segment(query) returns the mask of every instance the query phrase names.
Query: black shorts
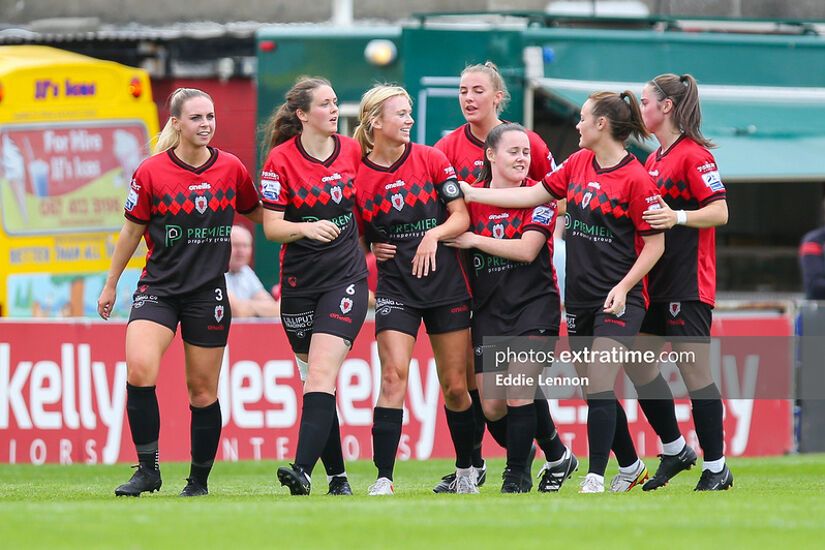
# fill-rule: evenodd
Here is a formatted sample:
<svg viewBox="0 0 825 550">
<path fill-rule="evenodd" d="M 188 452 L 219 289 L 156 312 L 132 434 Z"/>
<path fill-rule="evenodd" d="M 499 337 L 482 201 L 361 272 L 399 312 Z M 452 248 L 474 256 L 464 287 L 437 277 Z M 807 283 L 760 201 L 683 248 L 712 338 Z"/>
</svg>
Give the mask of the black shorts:
<svg viewBox="0 0 825 550">
<path fill-rule="evenodd" d="M 175 332 L 180 322 L 182 339 L 191 345 L 208 348 L 226 347 L 232 315 L 226 289 L 225 277 L 221 275 L 209 284 L 189 293 L 173 296 L 157 296 L 151 287 L 140 285 L 134 294 L 129 318 L 129 322 L 136 320 L 148 320 L 164 326 Z"/>
<path fill-rule="evenodd" d="M 478 336 L 478 331 L 472 330 L 472 340 L 474 359 L 474 369 L 476 374 L 487 372 L 494 370 L 487 354 L 495 353 L 496 349 L 500 347 L 500 344 L 484 343 L 485 335 Z M 547 351 L 553 349 L 559 332 L 557 327 L 556 329 L 533 329 L 525 331 L 515 337 L 520 339 L 519 346 L 530 345 L 530 343 L 526 340 L 535 339 L 535 345 L 529 346 L 535 349 L 541 349 Z M 488 368 L 484 368 L 484 357 L 488 357 Z"/>
<path fill-rule="evenodd" d="M 710 332 L 712 320 L 712 308 L 709 304 L 699 301 L 684 301 L 680 302 L 659 302 L 651 303 L 639 332 L 668 337 L 676 337 L 697 342 L 708 342 L 710 338 Z"/>
<path fill-rule="evenodd" d="M 645 315 L 645 308 L 635 304 L 626 304 L 625 310 L 618 315 L 609 314 L 604 312 L 601 306 L 583 308 L 579 307 L 568 306 L 566 312 L 566 321 L 568 334 L 571 338 L 571 347 L 578 349 L 586 344 L 586 339 L 578 337 L 606 337 L 617 341 L 628 347 L 632 347 Z"/>
<path fill-rule="evenodd" d="M 351 344 L 359 333 L 364 321 L 368 307 L 369 295 L 366 277 L 356 282 L 346 283 L 339 287 L 312 295 L 298 296 L 283 295 L 281 299 L 281 321 L 293 352 L 297 354 L 308 354 L 312 333 L 322 333 L 338 336 Z"/>
<path fill-rule="evenodd" d="M 470 328 L 470 300 L 462 300 L 452 304 L 448 304 L 426 308 L 416 308 L 388 298 L 376 298 L 375 313 L 375 334 L 385 330 L 392 330 L 408 334 L 416 338 L 422 318 L 428 335 L 442 334 Z"/>
</svg>

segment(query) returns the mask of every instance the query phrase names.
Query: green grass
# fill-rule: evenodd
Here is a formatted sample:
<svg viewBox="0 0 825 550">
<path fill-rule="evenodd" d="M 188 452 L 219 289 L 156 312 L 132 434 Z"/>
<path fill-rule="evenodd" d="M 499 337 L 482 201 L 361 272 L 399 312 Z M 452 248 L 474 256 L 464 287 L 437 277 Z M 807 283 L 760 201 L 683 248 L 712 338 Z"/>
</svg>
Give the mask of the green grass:
<svg viewBox="0 0 825 550">
<path fill-rule="evenodd" d="M 313 496 L 292 498 L 275 480 L 276 462 L 218 463 L 213 472 L 208 498 L 179 499 L 189 467 L 184 464 L 162 464 L 163 491 L 138 498 L 114 497 L 113 489 L 131 475 L 128 466 L 0 465 L 0 549 L 38 548 L 281 548 L 382 548 L 396 550 L 409 548 L 473 550 L 483 548 L 694 548 L 821 548 L 825 539 L 825 455 L 801 455 L 788 457 L 728 460 L 735 477 L 735 487 L 725 493 L 694 493 L 698 469 L 678 475 L 666 488 L 652 493 L 577 495 L 578 473 L 556 494 L 501 495 L 499 473 L 503 467 L 502 460 L 490 460 L 490 476 L 480 495 L 434 495 L 430 488 L 450 467 L 450 461 L 402 462 L 397 465 L 395 497 L 366 497 L 366 489 L 375 476 L 372 464 L 364 461 L 347 464 L 356 497 L 328 497 L 322 466 L 317 468 Z M 646 459 L 649 469 L 655 470 L 656 459 Z M 609 464 L 608 477 L 615 473 L 616 463 Z M 587 472 L 584 460 L 578 474 Z"/>
</svg>

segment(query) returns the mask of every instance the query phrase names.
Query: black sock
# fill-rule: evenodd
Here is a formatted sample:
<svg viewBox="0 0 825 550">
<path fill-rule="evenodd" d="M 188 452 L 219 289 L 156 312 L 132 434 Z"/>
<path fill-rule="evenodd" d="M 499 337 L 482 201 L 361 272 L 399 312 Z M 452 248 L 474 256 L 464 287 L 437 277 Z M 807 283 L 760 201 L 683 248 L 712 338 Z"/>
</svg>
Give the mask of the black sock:
<svg viewBox="0 0 825 550">
<path fill-rule="evenodd" d="M 534 401 L 536 413 L 536 441 L 545 455 L 547 461 L 553 462 L 561 459 L 564 455 L 566 448 L 558 435 L 557 429 L 551 416 L 548 401 L 542 398 Z"/>
<path fill-rule="evenodd" d="M 328 440 L 331 426 L 335 415 L 335 395 L 323 392 L 309 392 L 304 395 L 295 464 L 303 469 L 306 473 L 310 475 Z"/>
<path fill-rule="evenodd" d="M 472 406 L 474 414 L 474 422 L 475 426 L 474 433 L 474 444 L 472 458 L 472 465 L 477 468 L 481 468 L 484 463 L 482 453 L 482 444 L 486 426 L 486 422 L 483 411 L 480 395 L 478 389 L 468 391 L 472 401 Z"/>
<path fill-rule="evenodd" d="M 126 407 L 132 439 L 136 448 L 139 463 L 145 468 L 158 470 L 158 445 L 160 418 L 155 386 L 139 387 L 127 383 L 127 400 Z"/>
<path fill-rule="evenodd" d="M 344 473 L 345 469 L 340 436 L 340 428 L 337 413 L 333 415 L 333 421 L 325 447 L 322 453 L 321 458 L 328 476 L 332 476 Z"/>
<path fill-rule="evenodd" d="M 507 417 L 506 414 L 501 419 L 493 421 L 489 420 L 486 420 L 488 430 L 498 444 L 502 448 L 506 449 L 507 445 Z"/>
<path fill-rule="evenodd" d="M 617 407 L 614 391 L 606 391 L 587 395 L 587 402 L 588 406 L 587 433 L 590 460 L 588 473 L 593 473 L 603 476 L 606 470 L 609 455 L 615 432 Z"/>
<path fill-rule="evenodd" d="M 378 477 L 385 477 L 392 480 L 395 460 L 402 429 L 403 409 L 397 409 L 381 407 L 375 407 L 372 431 L 373 447 L 373 460 L 378 472 Z"/>
<path fill-rule="evenodd" d="M 672 393 L 666 381 L 660 373 L 654 380 L 645 385 L 636 387 L 639 399 L 639 404 L 645 415 L 650 425 L 658 435 L 662 443 L 669 443 L 678 439 L 681 435 L 676 419 L 674 403 Z"/>
<path fill-rule="evenodd" d="M 713 383 L 706 387 L 690 393 L 694 423 L 698 439 L 703 451 L 703 460 L 710 461 L 721 459 L 724 455 L 723 407 L 720 394 L 717 385 Z"/>
<path fill-rule="evenodd" d="M 445 407 L 448 426 L 455 450 L 456 454 L 456 468 L 469 468 L 472 464 L 473 440 L 475 426 L 474 413 L 472 407 L 468 407 L 465 411 L 451 411 Z"/>
<path fill-rule="evenodd" d="M 219 403 L 217 399 L 213 404 L 200 408 L 190 405 L 191 416 L 190 427 L 191 455 L 190 473 L 189 477 L 198 481 L 205 486 L 214 462 L 220 440 L 222 417 Z"/>
<path fill-rule="evenodd" d="M 533 403 L 515 407 L 508 405 L 507 410 L 508 427 L 507 434 L 507 467 L 514 471 L 522 472 L 526 467 L 532 443 L 535 436 L 536 424 L 536 407 Z"/>
<path fill-rule="evenodd" d="M 620 402 L 616 399 L 615 403 L 616 411 L 616 422 L 613 441 L 611 447 L 616 457 L 620 467 L 626 467 L 631 466 L 636 463 L 638 457 L 632 437 L 629 431 L 629 426 L 625 412 Z"/>
</svg>

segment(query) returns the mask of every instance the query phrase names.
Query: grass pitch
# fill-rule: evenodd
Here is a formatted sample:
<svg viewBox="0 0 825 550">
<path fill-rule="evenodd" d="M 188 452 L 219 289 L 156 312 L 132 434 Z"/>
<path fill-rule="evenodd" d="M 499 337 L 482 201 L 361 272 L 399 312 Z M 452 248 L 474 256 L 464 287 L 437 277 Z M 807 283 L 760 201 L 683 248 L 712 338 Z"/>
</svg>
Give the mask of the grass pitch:
<svg viewBox="0 0 825 550">
<path fill-rule="evenodd" d="M 322 466 L 316 467 L 312 497 L 292 497 L 275 480 L 276 463 L 271 461 L 218 463 L 212 473 L 209 497 L 182 499 L 177 496 L 185 484 L 188 464 L 161 464 L 164 483 L 161 492 L 134 498 L 114 496 L 113 489 L 132 475 L 128 466 L 0 465 L 0 549 L 51 548 L 153 548 L 314 548 L 451 549 L 592 548 L 767 548 L 821 548 L 825 539 L 825 455 L 801 455 L 785 457 L 729 460 L 736 486 L 726 493 L 694 493 L 699 468 L 680 474 L 665 488 L 649 494 L 639 489 L 623 494 L 578 495 L 578 477 L 586 472 L 586 460 L 558 494 L 500 495 L 502 460 L 490 460 L 488 479 L 480 495 L 434 495 L 430 489 L 451 468 L 450 460 L 400 462 L 396 467 L 395 497 L 366 497 L 367 486 L 375 479 L 371 462 L 354 462 L 347 465 L 355 497 L 328 497 Z M 645 459 L 652 474 L 658 464 L 656 458 Z M 616 462 L 610 462 L 607 483 L 616 470 Z"/>
</svg>

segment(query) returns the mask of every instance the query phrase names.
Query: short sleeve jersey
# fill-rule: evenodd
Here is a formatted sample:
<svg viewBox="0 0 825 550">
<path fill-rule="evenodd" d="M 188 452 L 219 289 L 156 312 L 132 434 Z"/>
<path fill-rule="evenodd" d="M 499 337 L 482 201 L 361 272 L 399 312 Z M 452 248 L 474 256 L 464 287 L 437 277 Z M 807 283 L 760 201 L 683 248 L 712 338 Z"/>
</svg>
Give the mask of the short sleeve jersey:
<svg viewBox="0 0 825 550">
<path fill-rule="evenodd" d="M 568 202 L 565 224 L 567 231 L 567 265 L 565 302 L 568 306 L 593 307 L 602 304 L 612 288 L 626 275 L 636 261 L 642 241 L 635 237 L 660 233 L 642 219 L 642 212 L 658 205 L 659 194 L 653 181 L 636 157 L 629 153 L 615 166 L 605 169 L 599 167 L 592 151 L 582 149 L 569 157 L 556 171 L 544 178 L 542 183 L 548 192 L 559 199 L 566 198 Z M 646 307 L 648 302 L 643 280 L 627 293 L 627 302 Z"/>
<path fill-rule="evenodd" d="M 552 260 L 553 250 L 553 231 L 555 227 L 557 208 L 555 200 L 533 208 L 519 209 L 502 208 L 473 202 L 468 204 L 471 221 L 470 231 L 478 235 L 499 239 L 519 239 L 528 231 L 538 231 L 548 240 L 533 262 L 519 262 L 486 253 L 477 249 L 472 250 L 471 266 L 469 270 L 473 301 L 473 326 L 480 329 L 486 335 L 518 335 L 534 329 L 558 329 L 560 301 Z M 521 186 L 531 186 L 538 183 L 527 178 Z M 488 187 L 489 183 L 475 182 L 474 187 Z"/>
<path fill-rule="evenodd" d="M 371 242 L 384 242 L 397 246 L 393 259 L 378 263 L 378 277 L 376 297 L 390 298 L 412 307 L 425 308 L 446 304 L 469 298 L 466 276 L 459 262 L 456 250 L 439 243 L 436 254 L 436 270 L 425 277 L 417 278 L 412 275 L 412 261 L 421 240 L 427 231 L 443 223 L 448 217 L 447 202 L 463 199 L 453 169 L 443 153 L 432 147 L 412 143 L 407 145 L 401 157 L 390 167 L 379 166 L 364 157 L 358 172 L 357 202 L 366 238 Z"/>
<path fill-rule="evenodd" d="M 192 167 L 178 158 L 172 149 L 148 158 L 135 170 L 125 205 L 125 215 L 127 219 L 146 226 L 144 236 L 148 249 L 145 266 L 140 279 L 140 285 L 148 285 L 153 293 L 162 296 L 178 295 L 199 289 L 227 271 L 231 252 L 230 235 L 235 212 L 249 213 L 258 206 L 259 200 L 254 184 L 243 164 L 232 154 L 209 147 L 211 155 L 207 162 L 199 167 Z"/>
<path fill-rule="evenodd" d="M 456 171 L 456 175 L 459 180 L 471 183 L 476 182 L 480 173 L 483 162 L 483 150 L 484 143 L 472 134 L 469 122 L 454 130 L 436 142 L 435 147 L 443 152 Z M 538 134 L 528 129 L 527 133 L 531 151 L 531 162 L 528 177 L 534 180 L 540 180 L 555 169 L 555 163 L 552 155 L 546 144 Z"/>
<path fill-rule="evenodd" d="M 677 224 L 665 233 L 666 248 L 663 256 L 648 275 L 648 288 L 652 302 L 687 301 L 701 301 L 713 306 L 715 302 L 716 281 L 715 228 L 693 228 Z M 726 191 L 713 156 L 709 151 L 683 134 L 666 152 L 659 149 L 647 158 L 646 167 L 656 183 L 665 202 L 674 210 L 697 210 L 715 201 L 726 199 Z"/>
<path fill-rule="evenodd" d="M 307 295 L 328 290 L 367 277 L 367 270 L 363 251 L 358 242 L 358 228 L 353 214 L 355 195 L 355 176 L 361 158 L 360 146 L 354 139 L 335 134 L 333 138 L 335 143 L 333 153 L 326 160 L 319 160 L 308 154 L 301 144 L 300 135 L 273 148 L 266 161 L 261 176 L 260 190 L 264 208 L 284 213 L 284 219 L 293 222 L 308 222 L 328 220 L 336 224 L 341 230 L 337 238 L 327 243 L 312 239 L 304 238 L 282 245 L 280 258 L 281 266 L 281 288 L 284 295 Z"/>
</svg>

